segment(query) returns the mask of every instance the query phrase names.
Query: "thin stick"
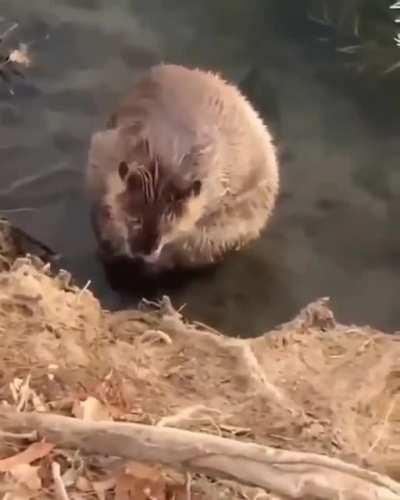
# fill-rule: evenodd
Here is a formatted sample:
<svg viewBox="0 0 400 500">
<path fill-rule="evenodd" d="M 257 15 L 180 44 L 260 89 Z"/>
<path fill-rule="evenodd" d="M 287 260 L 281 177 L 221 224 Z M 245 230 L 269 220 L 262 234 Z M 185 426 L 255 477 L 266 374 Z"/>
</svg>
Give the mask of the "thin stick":
<svg viewBox="0 0 400 500">
<path fill-rule="evenodd" d="M 17 433 L 1 431 L 0 429 L 0 438 L 5 440 L 9 439 L 10 440 L 26 440 L 31 441 L 33 442 L 37 440 L 38 436 L 37 432 L 35 431 L 24 433 Z"/>
<path fill-rule="evenodd" d="M 53 463 L 52 461 L 52 474 L 54 482 L 54 488 L 57 499 L 58 500 L 70 500 L 70 499 L 65 488 L 60 472 L 60 466 L 58 462 L 54 461 Z"/>
<path fill-rule="evenodd" d="M 371 445 L 367 452 L 367 456 L 369 456 L 372 451 L 376 448 L 381 441 L 383 437 L 385 430 L 386 430 L 389 419 L 394 409 L 397 402 L 397 394 L 392 400 L 389 405 L 388 409 L 385 415 L 384 420 L 381 426 L 380 427 L 379 432 L 374 441 Z"/>
<path fill-rule="evenodd" d="M 76 296 L 75 302 L 78 303 L 81 299 L 82 295 L 88 290 L 91 284 L 91 280 L 88 280 L 84 287 L 82 288 Z"/>
<path fill-rule="evenodd" d="M 186 473 L 186 500 L 191 500 L 191 475 L 190 473 Z"/>
<path fill-rule="evenodd" d="M 0 42 L 1 42 L 13 31 L 18 27 L 18 23 L 15 23 L 12 25 L 3 32 L 0 36 Z"/>
</svg>

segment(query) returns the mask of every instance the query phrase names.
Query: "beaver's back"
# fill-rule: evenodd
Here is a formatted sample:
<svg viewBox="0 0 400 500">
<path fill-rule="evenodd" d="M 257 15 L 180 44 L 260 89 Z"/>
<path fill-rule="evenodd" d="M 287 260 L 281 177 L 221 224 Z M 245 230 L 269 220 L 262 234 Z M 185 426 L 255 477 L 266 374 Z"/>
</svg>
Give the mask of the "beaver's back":
<svg viewBox="0 0 400 500">
<path fill-rule="evenodd" d="M 121 104 L 115 115 L 115 125 L 137 125 L 135 131 L 146 138 L 153 149 L 171 169 L 178 169 L 184 156 L 194 144 L 209 144 L 215 152 L 212 164 L 204 165 L 210 176 L 216 175 L 221 179 L 226 179 L 226 186 L 233 194 L 242 192 L 245 184 L 258 182 L 267 177 L 269 183 L 278 186 L 278 174 L 274 148 L 271 137 L 263 122 L 247 100 L 235 86 L 226 82 L 216 74 L 198 69 L 190 69 L 176 65 L 160 65 L 151 69 L 148 74 L 135 85 L 132 91 Z"/>
</svg>

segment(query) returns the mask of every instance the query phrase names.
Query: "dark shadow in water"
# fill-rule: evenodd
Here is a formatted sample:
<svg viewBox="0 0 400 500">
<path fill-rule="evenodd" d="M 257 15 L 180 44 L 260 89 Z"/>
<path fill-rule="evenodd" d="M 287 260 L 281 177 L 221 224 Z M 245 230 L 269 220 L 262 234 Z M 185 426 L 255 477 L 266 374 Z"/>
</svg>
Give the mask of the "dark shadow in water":
<svg viewBox="0 0 400 500">
<path fill-rule="evenodd" d="M 212 266 L 194 271 L 168 271 L 152 276 L 147 272 L 145 267 L 140 263 L 134 262 L 128 259 L 121 258 L 112 262 L 103 262 L 102 264 L 107 281 L 113 290 L 121 295 L 127 297 L 129 301 L 139 302 L 143 297 L 149 300 L 156 300 L 161 298 L 165 294 L 169 295 L 185 288 L 195 279 L 198 283 L 202 279 L 208 279 L 215 275 L 216 270 L 216 266 Z"/>
</svg>

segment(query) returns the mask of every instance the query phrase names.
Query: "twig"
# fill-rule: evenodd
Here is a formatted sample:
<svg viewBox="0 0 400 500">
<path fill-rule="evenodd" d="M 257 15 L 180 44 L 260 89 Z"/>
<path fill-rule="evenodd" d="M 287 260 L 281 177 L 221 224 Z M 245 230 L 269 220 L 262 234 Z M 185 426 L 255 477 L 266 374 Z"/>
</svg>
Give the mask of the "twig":
<svg viewBox="0 0 400 500">
<path fill-rule="evenodd" d="M 52 463 L 52 474 L 54 482 L 54 488 L 57 499 L 58 500 L 70 500 L 64 485 L 60 472 L 60 466 L 58 462 L 54 461 Z"/>
<path fill-rule="evenodd" d="M 89 288 L 91 284 L 91 280 L 88 280 L 84 287 L 82 288 L 76 296 L 75 298 L 75 302 L 78 303 L 80 302 L 82 296 L 85 292 Z"/>
<path fill-rule="evenodd" d="M 23 411 L 26 407 L 28 403 L 31 396 L 31 387 L 30 389 L 31 374 L 28 374 L 28 375 L 19 392 L 19 396 L 20 398 L 19 402 L 17 406 L 17 411 Z"/>
<path fill-rule="evenodd" d="M 10 213 L 29 212 L 34 212 L 39 210 L 37 208 L 29 207 L 21 207 L 19 208 L 5 208 L 1 209 L 1 213 Z"/>
<path fill-rule="evenodd" d="M 384 418 L 384 420 L 381 426 L 380 427 L 379 432 L 375 439 L 371 445 L 367 452 L 368 457 L 371 453 L 378 445 L 381 441 L 383 437 L 385 431 L 387 427 L 388 421 L 394 409 L 397 402 L 397 394 L 392 400 L 390 403 Z"/>
<path fill-rule="evenodd" d="M 191 500 L 191 475 L 190 473 L 186 473 L 186 500 Z"/>
<path fill-rule="evenodd" d="M 348 500 L 400 500 L 400 484 L 388 477 L 380 474 L 337 459 L 312 453 L 290 451 L 189 431 L 141 424 L 85 421 L 68 417 L 41 413 L 18 413 L 0 408 L 0 428 L 7 430 L 36 430 L 49 441 L 63 448 L 79 448 L 82 452 L 114 456 L 146 462 L 159 463 L 188 472 L 204 473 L 210 476 L 228 478 L 250 485 L 266 489 L 273 493 L 295 499 L 315 497 L 320 499 L 333 498 L 340 498 Z"/>
<path fill-rule="evenodd" d="M 172 342 L 171 337 L 164 332 L 163 332 L 159 330 L 155 330 L 151 329 L 144 332 L 140 339 L 143 343 L 151 343 L 151 344 L 155 343 L 159 341 L 163 341 L 164 343 L 169 345 L 173 343 Z"/>
<path fill-rule="evenodd" d="M 209 331 L 219 336 L 223 336 L 223 334 L 221 332 L 207 324 L 203 322 L 199 321 L 192 321 L 192 324 L 201 328 L 204 330 Z"/>
<path fill-rule="evenodd" d="M 183 422 L 187 420 L 192 420 L 195 415 L 199 416 L 199 414 L 208 414 L 212 413 L 221 415 L 221 411 L 207 407 L 203 405 L 197 404 L 180 410 L 177 414 L 168 416 L 162 418 L 158 421 L 157 426 L 167 426 L 172 427 L 178 425 Z"/>
<path fill-rule="evenodd" d="M 3 32 L 0 36 L 0 42 L 4 41 L 5 38 L 13 31 L 18 27 L 18 23 L 15 23 L 12 25 Z"/>
<path fill-rule="evenodd" d="M 12 440 L 24 440 L 33 441 L 31 442 L 37 441 L 38 436 L 36 431 L 29 432 L 25 433 L 18 433 L 8 432 L 0 430 L 0 438 L 4 439 L 5 440 L 9 439 Z"/>
</svg>

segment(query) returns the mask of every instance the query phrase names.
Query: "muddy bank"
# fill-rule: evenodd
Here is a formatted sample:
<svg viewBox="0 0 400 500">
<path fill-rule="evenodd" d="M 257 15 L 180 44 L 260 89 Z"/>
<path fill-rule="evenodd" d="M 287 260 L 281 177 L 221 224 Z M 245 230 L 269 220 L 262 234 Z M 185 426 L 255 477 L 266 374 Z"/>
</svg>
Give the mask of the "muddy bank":
<svg viewBox="0 0 400 500">
<path fill-rule="evenodd" d="M 10 233 L 3 231 L 0 306 L 0 399 L 4 405 L 24 411 L 33 410 L 82 418 L 79 407 L 89 400 L 97 401 L 97 417 L 111 421 L 122 421 L 186 429 L 284 449 L 319 453 L 365 467 L 400 480 L 400 344 L 397 337 L 374 329 L 342 325 L 337 322 L 326 300 L 320 300 L 307 307 L 292 321 L 253 339 L 233 339 L 184 317 L 175 310 L 167 298 L 157 305 L 143 304 L 141 309 L 110 312 L 102 308 L 90 290 L 74 286 L 68 273 L 53 274 L 49 267 L 36 258 L 15 258 L 19 252 Z M 93 483 L 118 476 L 116 471 L 104 458 L 94 467 L 92 457 L 82 453 L 79 458 L 85 466 L 67 483 L 71 498 L 83 498 L 78 486 L 85 480 L 89 485 L 84 498 L 97 498 Z M 246 489 L 236 483 L 211 480 L 202 475 L 194 475 L 193 486 L 200 498 L 254 498 L 258 490 Z M 62 461 L 53 449 L 50 455 L 36 462 L 40 471 L 41 484 L 32 490 L 9 474 L 5 483 L 10 491 L 23 487 L 25 498 L 45 497 L 51 498 L 52 484 L 48 469 L 50 460 L 60 461 L 64 473 L 70 466 L 70 454 Z M 8 457 L 25 446 L 5 439 L 0 447 L 1 457 Z M 109 490 L 107 498 L 114 498 L 115 483 Z M 264 493 L 260 498 L 281 498 Z"/>
</svg>

